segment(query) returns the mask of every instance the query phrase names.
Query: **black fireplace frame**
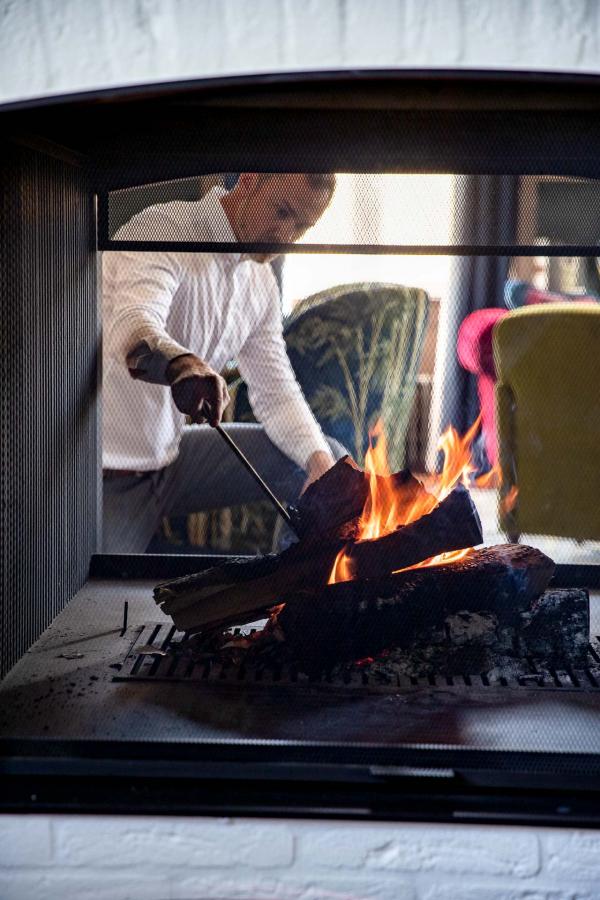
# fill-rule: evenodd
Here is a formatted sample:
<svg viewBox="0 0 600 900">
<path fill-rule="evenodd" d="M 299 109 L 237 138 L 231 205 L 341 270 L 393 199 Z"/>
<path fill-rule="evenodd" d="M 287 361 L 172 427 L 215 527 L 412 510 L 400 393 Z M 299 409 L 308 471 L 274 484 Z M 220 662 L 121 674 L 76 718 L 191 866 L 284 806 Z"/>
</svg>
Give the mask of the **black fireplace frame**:
<svg viewBox="0 0 600 900">
<path fill-rule="evenodd" d="M 4 434 L 25 408 L 31 417 L 3 447 L 3 493 L 4 559 L 20 558 L 3 576 L 0 604 L 3 655 L 14 663 L 88 578 L 173 577 L 211 562 L 201 557 L 109 557 L 97 556 L 99 469 L 96 398 L 100 375 L 97 356 L 99 330 L 94 264 L 97 249 L 127 249 L 124 242 L 111 241 L 108 232 L 109 191 L 158 180 L 218 171 L 353 171 L 358 158 L 367 171 L 388 171 L 397 161 L 400 134 L 404 170 L 502 174 L 558 174 L 600 179 L 600 77 L 551 73 L 408 70 L 284 74 L 159 84 L 40 99 L 1 106 L 3 179 L 0 243 L 14 261 L 1 280 L 3 379 L 9 390 L 0 423 Z M 417 746 L 360 748 L 316 745 L 194 745 L 16 740 L 0 738 L 0 810 L 284 815 L 596 826 L 600 825 L 600 755 L 502 753 Z M 62 310 L 52 326 L 73 315 L 83 348 L 53 411 L 67 422 L 66 431 L 52 433 L 48 417 L 35 422 L 38 381 L 19 377 L 21 345 L 11 330 L 29 335 L 29 351 L 43 353 L 44 319 L 27 319 L 21 303 L 33 286 Z M 387 252 L 529 255 L 540 251 L 536 246 L 392 247 Z M 600 566 L 558 566 L 555 584 L 600 588 Z M 60 470 L 28 487 L 43 442 L 50 455 L 72 454 Z M 42 232 L 27 214 L 39 215 L 41 201 L 50 216 L 77 216 L 71 233 Z M 71 244 L 84 262 L 85 280 L 74 270 L 53 281 L 51 268 Z M 596 256 L 596 245 L 545 247 L 544 255 Z M 20 555 L 19 509 L 40 534 Z M 268 249 L 256 245 L 199 244 L 171 249 L 237 251 Z M 85 314 L 60 305 L 60 298 L 77 294 L 81 288 L 91 305 Z M 49 373 L 48 396 L 64 382 L 61 360 Z M 87 493 L 65 509 L 63 498 L 88 479 Z M 50 597 L 36 582 L 42 576 L 61 585 Z M 36 504 L 36 491 L 50 490 L 52 502 Z M 301 248 L 357 252 L 337 245 Z M 148 157 L 149 139 L 160 151 Z"/>
</svg>

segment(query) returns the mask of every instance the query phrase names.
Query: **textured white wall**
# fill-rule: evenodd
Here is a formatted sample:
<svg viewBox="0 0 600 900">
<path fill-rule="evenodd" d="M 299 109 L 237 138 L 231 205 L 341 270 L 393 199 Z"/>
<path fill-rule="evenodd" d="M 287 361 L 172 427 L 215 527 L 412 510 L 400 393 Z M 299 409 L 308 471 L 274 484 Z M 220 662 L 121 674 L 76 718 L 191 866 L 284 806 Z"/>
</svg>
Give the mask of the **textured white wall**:
<svg viewBox="0 0 600 900">
<path fill-rule="evenodd" d="M 600 71 L 600 6 L 598 0 L 0 0 L 0 101 L 123 84 L 258 72 L 356 67 L 468 67 Z"/>
<path fill-rule="evenodd" d="M 185 818 L 38 816 L 0 816 L 0 897 L 4 900 L 223 900 L 599 900 L 598 877 L 600 836 L 594 832 L 504 827 L 398 825 L 293 821 Z"/>
</svg>

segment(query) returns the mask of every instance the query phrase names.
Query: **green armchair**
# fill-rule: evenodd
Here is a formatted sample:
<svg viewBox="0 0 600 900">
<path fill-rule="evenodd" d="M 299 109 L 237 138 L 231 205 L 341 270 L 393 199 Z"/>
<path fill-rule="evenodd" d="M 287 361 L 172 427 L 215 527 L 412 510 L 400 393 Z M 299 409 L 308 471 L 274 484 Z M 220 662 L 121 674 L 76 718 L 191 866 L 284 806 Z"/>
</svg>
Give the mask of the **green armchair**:
<svg viewBox="0 0 600 900">
<path fill-rule="evenodd" d="M 290 360 L 306 399 L 325 433 L 339 440 L 359 463 L 363 462 L 368 442 L 368 430 L 380 416 L 383 420 L 387 433 L 391 467 L 397 469 L 404 465 L 407 430 L 414 398 L 428 315 L 428 297 L 424 290 L 383 283 L 357 283 L 334 287 L 309 297 L 299 303 L 284 324 L 284 334 Z M 240 385 L 236 394 L 234 419 L 242 421 L 252 419 L 244 384 Z"/>
</svg>

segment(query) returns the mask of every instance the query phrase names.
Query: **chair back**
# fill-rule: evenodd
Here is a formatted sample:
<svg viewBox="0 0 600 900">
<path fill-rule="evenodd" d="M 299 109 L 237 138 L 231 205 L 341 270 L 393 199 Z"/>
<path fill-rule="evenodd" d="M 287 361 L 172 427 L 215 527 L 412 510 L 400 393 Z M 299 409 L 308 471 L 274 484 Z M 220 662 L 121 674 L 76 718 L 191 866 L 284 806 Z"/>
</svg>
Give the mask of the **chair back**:
<svg viewBox="0 0 600 900">
<path fill-rule="evenodd" d="M 600 306 L 569 302 L 527 307 L 510 313 L 499 321 L 493 330 L 494 358 L 498 379 L 496 390 L 498 445 L 503 484 L 500 505 L 500 522 L 509 534 L 531 533 L 600 541 Z M 507 494 L 514 486 L 514 503 L 507 502 Z"/>
<path fill-rule="evenodd" d="M 404 464 L 407 430 L 414 398 L 428 315 L 428 297 L 424 290 L 385 283 L 358 283 L 337 286 L 307 298 L 298 305 L 283 327 L 291 363 L 307 400 L 324 432 L 338 439 L 361 465 L 368 442 L 368 432 L 378 418 L 382 418 L 386 430 L 391 467 L 397 469 Z"/>
<path fill-rule="evenodd" d="M 381 417 L 385 425 L 391 466 L 396 470 L 404 465 L 407 431 L 414 399 L 428 316 L 428 295 L 421 289 L 382 283 L 357 283 L 334 287 L 303 299 L 284 323 L 284 335 L 292 367 L 310 407 L 324 432 L 340 441 L 359 464 L 363 463 L 370 427 Z M 245 384 L 238 383 L 235 394 L 235 420 L 246 421 L 252 418 Z"/>
</svg>

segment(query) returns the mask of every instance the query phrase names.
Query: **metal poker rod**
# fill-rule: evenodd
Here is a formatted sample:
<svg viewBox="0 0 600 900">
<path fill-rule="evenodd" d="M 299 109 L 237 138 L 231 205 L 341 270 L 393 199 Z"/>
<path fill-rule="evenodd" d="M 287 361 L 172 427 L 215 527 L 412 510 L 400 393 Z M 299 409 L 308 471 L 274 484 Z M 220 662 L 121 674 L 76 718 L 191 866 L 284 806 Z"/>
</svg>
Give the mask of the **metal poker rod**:
<svg viewBox="0 0 600 900">
<path fill-rule="evenodd" d="M 252 476 L 265 494 L 269 499 L 277 511 L 297 535 L 297 530 L 290 514 L 277 498 L 232 438 L 220 425 L 214 426 L 216 430 L 238 458 L 241 463 Z"/>
</svg>

